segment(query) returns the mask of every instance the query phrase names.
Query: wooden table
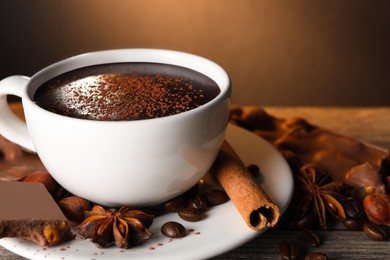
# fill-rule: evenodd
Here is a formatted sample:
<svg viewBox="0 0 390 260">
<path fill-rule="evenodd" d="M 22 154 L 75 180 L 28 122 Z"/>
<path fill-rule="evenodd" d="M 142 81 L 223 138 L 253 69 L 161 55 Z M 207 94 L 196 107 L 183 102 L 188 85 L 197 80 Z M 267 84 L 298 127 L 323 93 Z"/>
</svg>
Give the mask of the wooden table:
<svg viewBox="0 0 390 260">
<path fill-rule="evenodd" d="M 390 149 L 390 107 L 367 108 L 305 107 L 265 107 L 266 111 L 275 116 L 285 118 L 296 116 L 303 117 L 313 123 L 346 135 Z M 321 230 L 315 231 L 321 236 L 322 244 L 318 248 L 303 246 L 306 251 L 313 251 L 326 253 L 330 259 L 390 259 L 390 239 L 383 242 L 377 242 L 370 239 L 361 231 L 348 231 L 342 225 L 330 226 L 328 230 Z M 278 249 L 279 241 L 299 239 L 301 235 L 300 231 L 292 230 L 286 230 L 281 227 L 275 229 L 269 230 L 260 236 L 246 244 L 238 248 L 214 258 L 217 259 L 280 259 Z M 17 260 L 24 259 L 0 247 L 0 260 Z"/>
</svg>

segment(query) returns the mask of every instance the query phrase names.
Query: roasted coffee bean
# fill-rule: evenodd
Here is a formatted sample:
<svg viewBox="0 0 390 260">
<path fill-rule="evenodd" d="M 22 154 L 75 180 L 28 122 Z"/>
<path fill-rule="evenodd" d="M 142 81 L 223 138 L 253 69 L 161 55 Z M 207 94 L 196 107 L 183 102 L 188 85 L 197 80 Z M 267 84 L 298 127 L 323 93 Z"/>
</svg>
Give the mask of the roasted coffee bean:
<svg viewBox="0 0 390 260">
<path fill-rule="evenodd" d="M 206 200 L 202 197 L 200 195 L 196 195 L 196 196 L 189 200 L 188 203 L 188 207 L 197 209 L 204 210 L 207 206 Z"/>
<path fill-rule="evenodd" d="M 202 219 L 204 215 L 203 210 L 194 208 L 183 208 L 178 211 L 178 214 L 180 218 L 187 221 L 194 222 L 198 221 Z"/>
<path fill-rule="evenodd" d="M 321 245 L 321 241 L 319 235 L 314 233 L 314 232 L 308 229 L 304 229 L 303 232 L 304 237 L 309 244 L 314 247 L 317 247 Z"/>
<path fill-rule="evenodd" d="M 290 240 L 290 244 L 291 250 L 290 251 L 291 259 L 297 259 L 299 257 L 300 253 L 300 247 L 298 243 L 296 241 L 292 240 L 291 242 Z"/>
<path fill-rule="evenodd" d="M 305 260 L 327 260 L 328 258 L 326 254 L 318 252 L 312 252 L 308 253 L 305 257 Z"/>
<path fill-rule="evenodd" d="M 261 174 L 259 166 L 255 164 L 251 164 L 247 166 L 248 171 L 252 174 L 252 176 L 256 178 L 257 177 Z"/>
<path fill-rule="evenodd" d="M 317 224 L 318 218 L 315 213 L 309 213 L 305 215 L 300 219 L 296 222 L 296 227 L 300 229 L 312 228 L 313 227 Z"/>
<path fill-rule="evenodd" d="M 356 200 L 348 200 L 343 203 L 343 207 L 345 211 L 345 213 L 348 218 L 357 219 L 362 218 L 364 209 L 362 207 L 362 203 L 359 201 L 355 199 Z"/>
<path fill-rule="evenodd" d="M 176 212 L 180 209 L 186 207 L 189 199 L 199 194 L 199 188 L 198 184 L 196 184 L 187 191 L 184 193 L 164 203 L 164 207 L 166 211 L 172 212 Z"/>
<path fill-rule="evenodd" d="M 286 260 L 290 259 L 290 246 L 288 242 L 283 240 L 279 244 L 279 253 L 282 259 L 288 259 Z"/>
<path fill-rule="evenodd" d="M 380 226 L 370 222 L 368 222 L 363 225 L 363 230 L 368 237 L 376 241 L 382 241 L 386 240 L 387 236 L 387 234 L 385 230 Z"/>
<path fill-rule="evenodd" d="M 279 244 L 279 253 L 282 259 L 290 260 L 299 258 L 300 252 L 300 247 L 298 243 L 294 240 L 289 240 L 291 241 L 281 241 Z"/>
<path fill-rule="evenodd" d="M 168 237 L 173 238 L 181 238 L 185 236 L 187 232 L 184 226 L 178 222 L 170 221 L 171 222 L 166 222 L 161 228 L 161 233 Z"/>
<path fill-rule="evenodd" d="M 354 230 L 359 231 L 363 229 L 363 224 L 364 226 L 365 221 L 361 219 L 355 219 L 347 218 L 342 221 L 342 222 L 345 227 L 349 230 Z"/>
<path fill-rule="evenodd" d="M 210 207 L 222 204 L 228 201 L 229 199 L 225 191 L 219 190 L 212 190 L 204 194 L 203 198 L 204 198 L 206 202 L 208 207 Z"/>
<path fill-rule="evenodd" d="M 186 206 L 187 202 L 187 196 L 184 194 L 170 200 L 164 204 L 165 211 L 166 210 L 170 212 L 178 212 L 178 210 Z"/>
</svg>

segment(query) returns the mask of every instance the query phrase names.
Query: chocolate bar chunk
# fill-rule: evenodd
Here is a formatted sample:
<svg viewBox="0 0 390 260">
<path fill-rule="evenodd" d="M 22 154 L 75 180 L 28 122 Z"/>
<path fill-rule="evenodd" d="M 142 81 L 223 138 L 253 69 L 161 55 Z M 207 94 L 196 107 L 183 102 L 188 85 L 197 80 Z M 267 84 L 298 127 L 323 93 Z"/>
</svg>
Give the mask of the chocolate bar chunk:
<svg viewBox="0 0 390 260">
<path fill-rule="evenodd" d="M 0 238 L 9 237 L 16 237 L 32 241 L 41 246 L 50 246 L 74 239 L 75 235 L 71 231 L 70 226 L 66 218 L 51 196 L 43 185 L 39 183 L 13 182 L 8 182 L 0 181 Z"/>
<path fill-rule="evenodd" d="M 276 147 L 287 159 L 294 172 L 298 172 L 303 165 L 311 165 L 315 168 L 332 176 L 333 180 L 346 183 L 358 189 L 363 189 L 370 192 L 385 193 L 385 186 L 382 181 L 382 174 L 388 171 L 390 167 L 390 154 L 388 150 L 336 133 L 322 127 L 312 124 L 301 118 L 293 118 L 285 119 L 277 118 L 267 113 L 261 107 L 248 107 L 232 106 L 230 117 L 230 121 L 250 130 L 268 141 Z"/>
</svg>

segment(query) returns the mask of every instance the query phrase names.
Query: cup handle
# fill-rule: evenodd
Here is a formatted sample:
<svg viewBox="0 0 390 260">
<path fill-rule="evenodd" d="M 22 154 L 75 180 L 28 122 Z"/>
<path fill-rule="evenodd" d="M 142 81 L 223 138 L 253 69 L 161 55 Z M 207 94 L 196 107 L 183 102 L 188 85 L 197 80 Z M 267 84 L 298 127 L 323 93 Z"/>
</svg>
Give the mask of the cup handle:
<svg viewBox="0 0 390 260">
<path fill-rule="evenodd" d="M 17 75 L 8 77 L 0 81 L 0 134 L 10 141 L 15 143 L 21 146 L 25 149 L 30 151 L 35 152 L 35 148 L 32 141 L 31 137 L 28 131 L 26 123 L 17 117 L 10 109 L 8 105 L 7 99 L 7 95 L 14 95 L 24 99 L 24 90 L 30 79 L 29 77 L 21 76 Z"/>
</svg>

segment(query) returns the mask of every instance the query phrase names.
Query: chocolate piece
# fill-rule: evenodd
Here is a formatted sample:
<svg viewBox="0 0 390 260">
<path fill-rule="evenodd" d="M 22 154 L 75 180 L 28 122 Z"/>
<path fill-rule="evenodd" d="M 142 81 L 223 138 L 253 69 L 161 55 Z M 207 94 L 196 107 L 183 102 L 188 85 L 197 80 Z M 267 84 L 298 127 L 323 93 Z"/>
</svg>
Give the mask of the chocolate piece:
<svg viewBox="0 0 390 260">
<path fill-rule="evenodd" d="M 74 239 L 75 235 L 71 232 L 70 227 L 66 218 L 51 196 L 43 185 L 39 183 L 9 182 L 0 182 L 0 238 L 7 237 L 16 237 L 33 241 L 41 246 L 50 246 Z"/>
<path fill-rule="evenodd" d="M 261 107 L 248 107 L 232 106 L 230 112 L 230 122 L 239 125 L 252 131 L 265 139 L 275 146 L 285 157 L 289 163 L 294 173 L 299 173 L 299 169 L 303 166 L 309 165 L 319 171 L 330 175 L 334 181 L 339 181 L 347 184 L 353 187 L 353 192 L 360 197 L 364 197 L 368 194 L 380 194 L 383 199 L 383 203 L 378 203 L 378 197 L 369 196 L 365 198 L 364 209 L 371 220 L 375 219 L 375 223 L 385 225 L 390 225 L 390 206 L 390 195 L 386 193 L 386 186 L 383 180 L 389 179 L 390 159 L 390 154 L 388 150 L 336 133 L 319 126 L 314 125 L 301 118 L 280 119 L 267 114 Z"/>
<path fill-rule="evenodd" d="M 261 107 L 242 107 L 233 106 L 231 109 L 231 121 L 252 131 L 268 141 L 278 148 L 289 162 L 294 172 L 301 168 L 304 165 L 310 164 L 320 171 L 325 172 L 331 175 L 334 181 L 341 181 L 359 189 L 363 189 L 372 192 L 385 192 L 385 186 L 381 179 L 381 173 L 385 172 L 389 165 L 390 159 L 389 151 L 380 147 L 358 141 L 358 140 L 342 135 L 312 124 L 301 118 L 280 119 L 267 114 Z"/>
</svg>

